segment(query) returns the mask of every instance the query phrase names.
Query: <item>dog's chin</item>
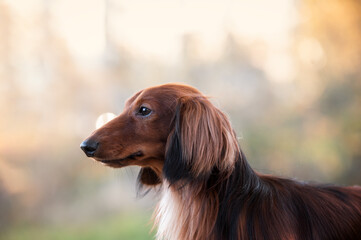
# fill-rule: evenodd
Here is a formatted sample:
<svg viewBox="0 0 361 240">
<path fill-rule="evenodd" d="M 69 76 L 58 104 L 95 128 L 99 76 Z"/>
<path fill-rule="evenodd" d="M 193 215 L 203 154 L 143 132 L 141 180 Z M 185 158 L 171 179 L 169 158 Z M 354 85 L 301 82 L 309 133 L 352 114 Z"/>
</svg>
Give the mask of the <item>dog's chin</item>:
<svg viewBox="0 0 361 240">
<path fill-rule="evenodd" d="M 139 151 L 123 158 L 107 159 L 103 159 L 95 158 L 95 160 L 100 162 L 109 167 L 116 168 L 120 168 L 128 166 L 135 162 L 139 158 L 143 156 L 143 152 Z"/>
</svg>

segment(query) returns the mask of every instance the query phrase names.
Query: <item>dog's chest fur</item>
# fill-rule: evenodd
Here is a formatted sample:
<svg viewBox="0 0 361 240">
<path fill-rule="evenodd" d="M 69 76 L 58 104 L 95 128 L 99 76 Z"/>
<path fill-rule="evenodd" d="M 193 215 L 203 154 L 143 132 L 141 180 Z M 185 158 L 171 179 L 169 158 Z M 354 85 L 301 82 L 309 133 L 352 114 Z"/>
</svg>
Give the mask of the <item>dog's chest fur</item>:
<svg viewBox="0 0 361 240">
<path fill-rule="evenodd" d="M 207 197 L 194 198 L 194 193 L 190 192 L 186 185 L 183 190 L 176 190 L 169 186 L 169 184 L 163 184 L 162 195 L 161 199 L 155 211 L 155 222 L 158 227 L 156 238 L 158 240 L 173 240 L 196 239 L 210 239 L 209 235 L 214 225 L 214 212 L 212 211 L 205 212 L 204 209 L 211 209 L 206 207 L 211 205 L 212 203 L 207 200 Z"/>
</svg>

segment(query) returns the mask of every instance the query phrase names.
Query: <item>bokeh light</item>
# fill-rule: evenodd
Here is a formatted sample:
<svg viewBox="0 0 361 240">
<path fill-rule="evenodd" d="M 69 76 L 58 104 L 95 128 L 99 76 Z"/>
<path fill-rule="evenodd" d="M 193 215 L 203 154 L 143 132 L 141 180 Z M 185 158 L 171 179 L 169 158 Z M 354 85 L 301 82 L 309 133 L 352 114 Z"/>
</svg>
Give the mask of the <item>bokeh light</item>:
<svg viewBox="0 0 361 240">
<path fill-rule="evenodd" d="M 96 123 L 96 129 L 100 128 L 101 127 L 108 122 L 115 118 L 117 116 L 113 113 L 104 113 L 102 114 L 97 118 Z"/>
</svg>

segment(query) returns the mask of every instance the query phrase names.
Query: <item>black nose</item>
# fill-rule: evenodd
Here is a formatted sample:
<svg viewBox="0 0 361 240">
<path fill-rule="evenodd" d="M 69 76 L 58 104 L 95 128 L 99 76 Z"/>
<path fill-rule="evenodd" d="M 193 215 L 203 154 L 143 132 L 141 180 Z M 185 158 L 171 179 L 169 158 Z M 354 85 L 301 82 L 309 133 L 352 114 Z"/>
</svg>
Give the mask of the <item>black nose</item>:
<svg viewBox="0 0 361 240">
<path fill-rule="evenodd" d="M 86 140 L 81 143 L 80 147 L 85 153 L 88 157 L 92 157 L 94 156 L 96 151 L 99 144 L 99 143 L 95 141 L 88 139 L 90 140 Z"/>
</svg>

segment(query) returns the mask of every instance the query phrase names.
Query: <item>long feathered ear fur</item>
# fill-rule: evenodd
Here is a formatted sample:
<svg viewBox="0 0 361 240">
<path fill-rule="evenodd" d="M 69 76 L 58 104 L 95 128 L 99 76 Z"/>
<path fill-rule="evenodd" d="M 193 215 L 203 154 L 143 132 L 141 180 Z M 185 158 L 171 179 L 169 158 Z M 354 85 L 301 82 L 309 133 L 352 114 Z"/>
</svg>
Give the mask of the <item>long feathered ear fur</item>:
<svg viewBox="0 0 361 240">
<path fill-rule="evenodd" d="M 164 176 L 171 184 L 181 180 L 203 178 L 208 178 L 212 173 L 215 167 L 219 173 L 227 175 L 232 172 L 234 166 L 236 155 L 239 151 L 238 144 L 228 118 L 205 97 L 189 97 L 180 99 L 177 105 L 173 122 L 174 127 L 168 138 L 166 149 L 165 161 L 163 171 Z"/>
</svg>

